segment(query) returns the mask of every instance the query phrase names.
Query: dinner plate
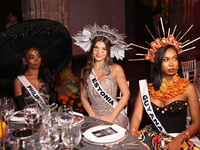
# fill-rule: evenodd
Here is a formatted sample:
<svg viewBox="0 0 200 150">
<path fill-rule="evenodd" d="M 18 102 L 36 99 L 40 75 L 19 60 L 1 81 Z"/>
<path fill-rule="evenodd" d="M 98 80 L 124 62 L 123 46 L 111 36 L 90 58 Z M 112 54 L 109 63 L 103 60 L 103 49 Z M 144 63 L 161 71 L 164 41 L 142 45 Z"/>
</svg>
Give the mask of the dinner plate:
<svg viewBox="0 0 200 150">
<path fill-rule="evenodd" d="M 94 144 L 105 144 L 118 142 L 122 140 L 127 137 L 127 133 L 126 129 L 123 128 L 115 124 L 113 125 L 101 125 L 93 127 L 89 129 L 83 133 L 83 140 L 85 140 L 87 142 Z"/>
</svg>

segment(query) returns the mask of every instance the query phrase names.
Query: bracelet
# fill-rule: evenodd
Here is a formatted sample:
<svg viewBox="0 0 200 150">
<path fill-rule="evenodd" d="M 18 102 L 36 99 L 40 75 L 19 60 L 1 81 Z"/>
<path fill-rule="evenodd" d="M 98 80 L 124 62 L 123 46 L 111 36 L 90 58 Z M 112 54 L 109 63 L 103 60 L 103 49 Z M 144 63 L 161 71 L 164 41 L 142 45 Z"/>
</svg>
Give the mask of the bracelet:
<svg viewBox="0 0 200 150">
<path fill-rule="evenodd" d="M 130 129 L 130 133 L 134 136 L 138 138 L 139 136 L 138 130 L 134 129 L 136 128 L 131 128 L 133 129 Z"/>
<path fill-rule="evenodd" d="M 190 137 L 189 134 L 189 132 L 183 131 L 181 132 L 184 136 L 185 141 L 188 141 Z"/>
</svg>

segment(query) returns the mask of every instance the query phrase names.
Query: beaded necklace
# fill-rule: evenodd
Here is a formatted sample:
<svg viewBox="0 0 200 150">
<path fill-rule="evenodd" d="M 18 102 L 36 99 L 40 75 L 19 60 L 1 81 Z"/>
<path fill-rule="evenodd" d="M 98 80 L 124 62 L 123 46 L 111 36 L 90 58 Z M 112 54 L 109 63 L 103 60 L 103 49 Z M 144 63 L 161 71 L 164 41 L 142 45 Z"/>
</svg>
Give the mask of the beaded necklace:
<svg viewBox="0 0 200 150">
<path fill-rule="evenodd" d="M 159 90 L 156 91 L 153 86 L 153 83 L 149 83 L 148 85 L 148 89 L 150 93 L 150 94 L 153 98 L 161 101 L 165 101 L 172 98 L 176 97 L 178 95 L 183 93 L 186 89 L 189 83 L 189 81 L 188 80 L 184 78 L 180 78 L 177 73 L 173 76 L 172 80 L 168 81 L 167 82 L 166 78 L 162 78 L 162 83 Z"/>
</svg>

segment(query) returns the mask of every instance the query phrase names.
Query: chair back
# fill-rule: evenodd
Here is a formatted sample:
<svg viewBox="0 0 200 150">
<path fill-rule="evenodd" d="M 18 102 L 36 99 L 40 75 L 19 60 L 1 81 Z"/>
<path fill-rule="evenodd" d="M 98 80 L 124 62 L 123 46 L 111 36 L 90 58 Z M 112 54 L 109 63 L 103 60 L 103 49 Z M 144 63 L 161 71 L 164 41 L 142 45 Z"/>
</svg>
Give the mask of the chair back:
<svg viewBox="0 0 200 150">
<path fill-rule="evenodd" d="M 183 61 L 181 62 L 183 74 L 185 76 L 183 77 L 187 79 L 192 83 L 194 83 L 196 78 L 196 59 L 192 59 L 194 60 L 187 61 Z"/>
<path fill-rule="evenodd" d="M 194 60 L 187 61 L 183 61 L 181 62 L 183 74 L 184 78 L 185 78 L 191 82 L 191 83 L 195 84 L 196 76 L 196 59 L 192 59 Z M 189 108 L 187 108 L 187 112 L 186 123 L 187 128 L 191 123 L 191 118 Z"/>
</svg>

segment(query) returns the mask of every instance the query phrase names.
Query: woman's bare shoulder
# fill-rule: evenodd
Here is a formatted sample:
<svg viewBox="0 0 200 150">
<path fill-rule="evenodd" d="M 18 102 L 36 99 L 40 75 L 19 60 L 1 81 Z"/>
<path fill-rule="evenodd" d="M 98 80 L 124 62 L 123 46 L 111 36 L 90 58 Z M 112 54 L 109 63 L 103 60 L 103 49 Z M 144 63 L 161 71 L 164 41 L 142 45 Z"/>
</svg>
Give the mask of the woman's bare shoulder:
<svg viewBox="0 0 200 150">
<path fill-rule="evenodd" d="M 195 88 L 194 84 L 190 83 L 189 83 L 187 88 L 186 91 L 196 90 L 195 89 Z"/>
<path fill-rule="evenodd" d="M 195 87 L 194 84 L 190 83 L 189 83 L 187 87 L 185 93 L 187 98 L 188 97 L 192 97 L 196 95 L 197 97 L 197 92 Z"/>
<path fill-rule="evenodd" d="M 21 87 L 22 85 L 21 81 L 17 78 L 15 78 L 14 81 L 14 87 L 16 88 L 17 87 Z"/>
<path fill-rule="evenodd" d="M 20 81 L 17 77 L 14 79 L 14 83 L 19 83 Z"/>
<path fill-rule="evenodd" d="M 123 70 L 121 66 L 119 64 L 113 63 L 115 64 L 110 65 L 110 68 L 114 71 L 119 71 Z"/>
</svg>

